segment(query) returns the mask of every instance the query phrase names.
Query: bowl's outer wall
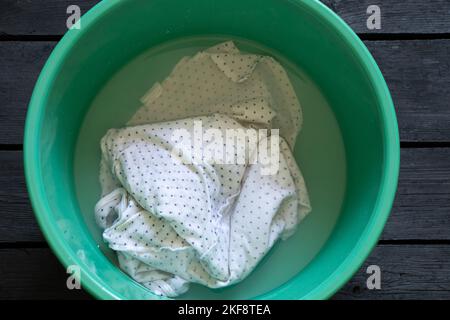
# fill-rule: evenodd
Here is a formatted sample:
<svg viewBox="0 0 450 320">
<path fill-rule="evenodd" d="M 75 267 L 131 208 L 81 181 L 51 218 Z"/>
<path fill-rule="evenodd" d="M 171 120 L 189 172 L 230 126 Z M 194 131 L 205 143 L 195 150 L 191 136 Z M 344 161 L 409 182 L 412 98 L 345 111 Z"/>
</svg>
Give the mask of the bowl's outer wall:
<svg viewBox="0 0 450 320">
<path fill-rule="evenodd" d="M 81 267 L 83 286 L 97 297 L 119 299 L 157 298 L 112 265 L 98 249 L 81 218 L 74 190 L 73 173 L 73 152 L 79 128 L 92 99 L 113 73 L 144 50 L 163 42 L 185 36 L 215 34 L 230 35 L 250 39 L 277 50 L 308 73 L 325 94 L 338 120 L 345 143 L 348 170 L 346 198 L 340 219 L 328 242 L 314 260 L 292 280 L 267 294 L 257 297 L 273 299 L 326 298 L 333 294 L 359 267 L 375 244 L 389 214 L 396 188 L 399 162 L 399 140 L 395 113 L 387 87 L 379 70 L 370 54 L 354 33 L 326 7 L 315 1 L 249 0 L 244 1 L 200 0 L 111 0 L 102 2 L 83 17 L 81 29 L 69 31 L 54 51 L 40 76 L 30 103 L 25 132 L 25 166 L 28 189 L 37 218 L 52 248 L 65 265 L 77 264 Z"/>
</svg>

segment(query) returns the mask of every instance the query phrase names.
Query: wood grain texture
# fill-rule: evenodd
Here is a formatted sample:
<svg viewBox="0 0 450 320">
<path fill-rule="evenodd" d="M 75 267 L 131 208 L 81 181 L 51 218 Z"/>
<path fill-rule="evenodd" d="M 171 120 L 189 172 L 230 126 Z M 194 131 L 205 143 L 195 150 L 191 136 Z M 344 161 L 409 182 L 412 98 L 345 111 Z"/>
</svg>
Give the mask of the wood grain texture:
<svg viewBox="0 0 450 320">
<path fill-rule="evenodd" d="M 397 1 L 387 0 L 322 0 L 322 2 L 328 6 L 353 28 L 355 32 L 362 34 L 367 33 L 396 34 L 441 34 L 450 32 L 450 1 L 446 0 L 429 0 L 427 1 L 419 0 Z M 369 14 L 367 14 L 367 8 L 371 5 L 379 5 L 381 14 L 381 30 L 369 30 L 366 25 Z"/>
<path fill-rule="evenodd" d="M 425 34 L 438 34 L 450 32 L 450 2 L 446 0 L 431 0 L 427 1 L 419 0 L 400 1 L 384 0 L 373 1 L 369 0 L 321 0 L 325 4 L 340 16 L 359 34 L 379 33 L 384 34 Z M 1 0 L 0 5 L 0 34 L 9 35 L 63 35 L 66 31 L 67 9 L 68 5 L 79 5 L 83 14 L 94 5 L 100 1 L 96 0 L 34 0 L 30 1 L 16 0 Z M 369 30 L 366 25 L 368 16 L 367 11 L 368 5 L 377 4 L 381 10 L 382 23 L 380 30 Z"/>
<path fill-rule="evenodd" d="M 410 41 L 365 41 L 366 45 L 373 55 L 383 74 L 390 89 L 397 112 L 401 141 L 450 141 L 450 89 L 450 40 L 412 40 Z"/>
<path fill-rule="evenodd" d="M 390 88 L 397 111 L 401 141 L 441 141 L 450 142 L 450 108 L 448 104 L 450 100 L 450 40 L 434 40 L 418 41 L 410 40 L 408 41 L 366 41 L 365 43 L 373 54 L 383 73 Z M 4 63 L 0 63 L 0 144 L 21 144 L 23 137 L 23 126 L 27 107 L 34 84 L 44 63 L 54 46 L 55 42 L 16 42 L 0 42 L 0 56 Z"/>
<path fill-rule="evenodd" d="M 23 134 L 26 112 L 28 105 L 35 83 L 44 64 L 56 43 L 54 42 L 0 42 L 0 57 L 1 61 L 0 66 L 0 144 L 21 144 L 23 139 Z"/>
<path fill-rule="evenodd" d="M 0 275 L 0 300 L 29 299 L 35 300 L 40 299 L 90 299 L 90 296 L 82 290 L 68 290 L 66 286 L 67 275 L 63 267 L 49 249 L 45 248 L 36 248 L 32 249 L 0 249 Z"/>
<path fill-rule="evenodd" d="M 27 36 L 31 35 L 35 36 L 40 35 L 63 35 L 67 30 L 66 22 L 69 16 L 66 12 L 69 5 L 79 5 L 82 15 L 100 1 L 97 0 L 31 0 L 26 1 L 20 0 L 0 0 L 0 35 L 7 36 L 23 35 Z"/>
<path fill-rule="evenodd" d="M 359 272 L 334 297 L 334 299 L 450 299 L 450 246 L 446 245 L 379 245 L 374 250 Z M 368 265 L 379 265 L 381 272 L 381 290 L 371 290 L 367 289 L 366 282 L 369 275 L 366 272 Z"/>
<path fill-rule="evenodd" d="M 0 151 L 0 243 L 28 242 L 45 241 L 35 219 L 28 196 L 25 183 L 23 168 L 22 151 Z"/>
<path fill-rule="evenodd" d="M 401 149 L 401 168 L 397 193 L 392 212 L 382 236 L 382 240 L 450 240 L 450 148 L 425 148 L 421 149 Z"/>
<path fill-rule="evenodd" d="M 386 240 L 450 240 L 450 148 L 427 148 L 423 149 L 402 149 L 401 154 L 401 170 L 398 191 L 394 207 L 381 239 Z M 26 192 L 23 173 L 22 152 L 18 151 L 0 151 L 0 243 L 42 241 L 43 239 L 35 220 Z"/>
<path fill-rule="evenodd" d="M 450 299 L 450 247 L 441 245 L 378 245 L 359 271 L 348 284 L 335 295 L 333 299 L 395 299 L 399 298 L 422 299 Z M 2 299 L 89 299 L 88 293 L 77 290 L 67 290 L 66 285 L 67 274 L 48 248 L 40 249 L 0 249 L 0 298 Z M 366 286 L 367 277 L 366 270 L 368 265 L 379 265 L 381 272 L 381 290 L 368 290 Z"/>
</svg>

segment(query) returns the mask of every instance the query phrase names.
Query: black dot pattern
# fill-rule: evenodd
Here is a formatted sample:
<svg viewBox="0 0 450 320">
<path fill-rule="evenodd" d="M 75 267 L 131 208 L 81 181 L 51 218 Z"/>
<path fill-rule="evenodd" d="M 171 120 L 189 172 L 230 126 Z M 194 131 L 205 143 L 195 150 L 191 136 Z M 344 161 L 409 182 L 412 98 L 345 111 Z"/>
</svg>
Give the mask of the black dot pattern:
<svg viewBox="0 0 450 320">
<path fill-rule="evenodd" d="M 299 103 L 283 68 L 272 58 L 240 53 L 232 42 L 226 42 L 179 62 L 169 77 L 160 84 L 155 84 L 142 100 L 144 105 L 133 117 L 125 128 L 109 130 L 101 142 L 100 180 L 102 187 L 102 196 L 95 208 L 97 224 L 104 229 L 103 238 L 118 255 L 121 268 L 136 280 L 157 294 L 172 297 L 185 293 L 191 281 L 213 288 L 223 287 L 237 282 L 246 277 L 279 238 L 287 238 L 310 210 L 309 200 L 304 180 L 290 151 L 301 124 L 301 113 Z M 276 154 L 276 171 L 271 174 L 263 174 L 271 154 Z M 244 144 L 227 144 L 229 131 L 243 133 L 239 138 Z M 282 139 L 270 134 L 270 128 L 278 128 Z M 265 156 L 258 152 L 263 148 L 268 148 Z M 268 135 L 251 134 L 267 131 Z"/>
</svg>

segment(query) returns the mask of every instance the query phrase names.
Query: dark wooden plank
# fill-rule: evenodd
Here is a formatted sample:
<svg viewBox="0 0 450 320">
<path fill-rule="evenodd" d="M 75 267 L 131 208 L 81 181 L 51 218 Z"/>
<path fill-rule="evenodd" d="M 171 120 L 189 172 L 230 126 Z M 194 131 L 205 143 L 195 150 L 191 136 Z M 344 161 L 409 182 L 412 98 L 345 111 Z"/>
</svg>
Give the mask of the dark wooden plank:
<svg viewBox="0 0 450 320">
<path fill-rule="evenodd" d="M 359 272 L 351 279 L 347 285 L 334 296 L 334 299 L 450 299 L 450 245 L 379 245 L 374 250 Z M 367 289 L 366 281 L 369 275 L 366 272 L 368 265 L 379 265 L 381 272 L 381 290 L 371 290 Z"/>
<path fill-rule="evenodd" d="M 0 151 L 0 243 L 45 241 L 44 240 L 33 214 L 31 206 L 28 198 L 23 171 L 22 151 Z"/>
<path fill-rule="evenodd" d="M 410 41 L 365 41 L 366 44 L 376 60 L 389 86 L 394 103 L 396 107 L 401 139 L 403 141 L 450 141 L 450 110 L 448 102 L 450 101 L 450 40 L 414 40 Z"/>
<path fill-rule="evenodd" d="M 100 0 L 34 0 L 30 1 L 12 0 L 2 0 L 0 3 L 0 34 L 9 35 L 62 35 L 67 31 L 66 22 L 68 17 L 67 8 L 71 5 L 78 5 L 83 15 Z"/>
<path fill-rule="evenodd" d="M 450 148 L 425 148 L 423 149 L 402 149 L 401 154 L 401 167 L 397 194 L 392 212 L 382 236 L 383 240 L 418 240 L 450 239 Z"/>
<path fill-rule="evenodd" d="M 335 295 L 333 299 L 450 299 L 450 246 L 446 245 L 378 245 L 359 271 L 346 286 Z M 0 279 L 0 299 L 85 299 L 90 297 L 82 291 L 74 290 L 68 290 L 65 285 L 67 275 L 62 267 L 50 251 L 50 249 L 0 249 L 0 271 L 2 275 Z M 366 286 L 367 276 L 366 271 L 368 265 L 378 265 L 381 270 L 381 290 L 368 290 Z"/>
<path fill-rule="evenodd" d="M 23 139 L 23 131 L 27 107 L 37 78 L 44 64 L 56 43 L 54 42 L 0 42 L 0 137 L 0 144 L 21 144 Z"/>
<path fill-rule="evenodd" d="M 0 300 L 13 299 L 90 299 L 90 296 L 82 290 L 69 290 L 66 286 L 67 274 L 62 266 L 50 250 L 45 248 L 36 248 L 32 249 L 0 249 L 0 288 Z"/>
<path fill-rule="evenodd" d="M 429 0 L 427 1 L 419 0 L 397 1 L 387 0 L 321 0 L 342 18 L 358 33 L 362 34 L 366 33 L 397 34 L 441 34 L 450 32 L 450 1 L 446 0 Z M 379 5 L 381 14 L 381 30 L 369 30 L 367 27 L 367 18 L 371 15 L 367 14 L 367 8 L 371 5 Z"/>
<path fill-rule="evenodd" d="M 402 149 L 401 156 L 401 171 L 397 196 L 392 213 L 382 236 L 382 240 L 450 240 L 450 148 L 434 148 L 430 149 Z M 22 153 L 18 151 L 0 151 L 0 243 L 42 241 L 42 236 L 36 223 L 27 197 L 23 173 Z"/>
<path fill-rule="evenodd" d="M 401 137 L 402 141 L 450 141 L 450 109 L 447 104 L 450 99 L 450 92 L 447 87 L 450 82 L 450 40 L 437 40 L 417 41 L 365 41 L 373 54 L 384 74 L 391 91 L 397 111 Z M 31 93 L 36 79 L 45 61 L 55 44 L 54 42 L 0 42 L 0 56 L 4 60 L 0 64 L 0 144 L 22 144 L 24 118 Z"/>
<path fill-rule="evenodd" d="M 375 2 L 371 0 L 321 0 L 325 4 L 339 15 L 357 32 L 361 34 L 370 33 L 380 33 L 384 34 L 395 33 L 423 34 L 428 33 L 450 33 L 450 19 L 448 14 L 450 10 L 450 2 L 446 0 L 432 0 L 426 1 L 418 0 L 402 1 L 380 0 Z M 61 35 L 66 32 L 67 9 L 68 5 L 79 5 L 83 14 L 99 0 L 35 0 L 31 1 L 9 0 L 1 0 L 0 5 L 0 32 L 9 35 Z M 368 5 L 377 4 L 381 8 L 382 22 L 381 30 L 369 30 L 366 25 L 368 16 L 367 11 Z"/>
</svg>

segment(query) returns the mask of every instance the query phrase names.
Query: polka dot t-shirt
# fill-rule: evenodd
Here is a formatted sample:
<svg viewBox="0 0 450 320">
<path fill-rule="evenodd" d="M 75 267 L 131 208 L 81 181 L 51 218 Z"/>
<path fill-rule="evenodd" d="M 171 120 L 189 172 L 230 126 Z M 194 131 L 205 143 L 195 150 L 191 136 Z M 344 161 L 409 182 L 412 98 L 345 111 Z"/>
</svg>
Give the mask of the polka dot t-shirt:
<svg viewBox="0 0 450 320">
<path fill-rule="evenodd" d="M 136 280 L 157 294 L 172 297 L 182 294 L 188 289 L 190 281 L 214 288 L 228 286 L 245 278 L 279 238 L 288 238 L 311 208 L 304 180 L 291 151 L 301 124 L 301 108 L 284 69 L 272 58 L 240 53 L 232 42 L 225 42 L 191 57 L 183 58 L 175 67 L 170 76 L 161 83 L 156 83 L 142 99 L 143 104 L 124 129 L 110 129 L 101 141 L 100 181 L 102 186 L 102 196 L 95 208 L 97 224 L 104 229 L 103 238 L 118 255 L 121 268 Z M 276 155 L 276 170 L 267 175 L 268 155 Z M 245 143 L 226 143 L 230 132 L 245 134 L 231 138 L 240 139 Z M 270 129 L 279 129 L 280 137 L 270 134 Z M 268 135 L 251 134 L 262 132 Z M 267 154 L 260 154 L 264 148 Z"/>
</svg>

